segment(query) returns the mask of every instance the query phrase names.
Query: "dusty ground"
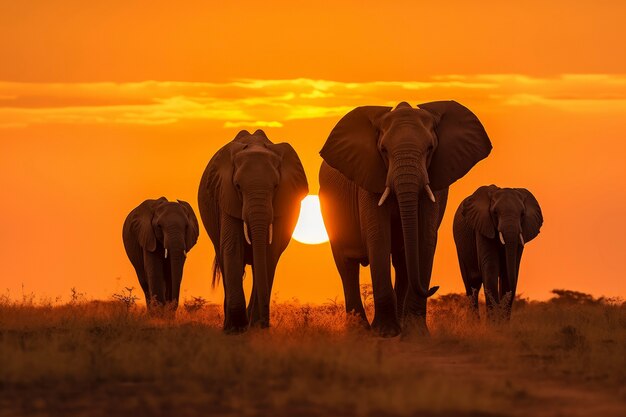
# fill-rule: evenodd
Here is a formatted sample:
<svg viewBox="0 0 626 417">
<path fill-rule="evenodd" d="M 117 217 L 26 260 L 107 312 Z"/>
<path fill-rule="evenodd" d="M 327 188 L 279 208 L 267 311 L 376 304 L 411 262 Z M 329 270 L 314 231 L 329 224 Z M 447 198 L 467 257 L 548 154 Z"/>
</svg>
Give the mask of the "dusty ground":
<svg viewBox="0 0 626 417">
<path fill-rule="evenodd" d="M 273 305 L 271 330 L 252 331 L 240 336 L 225 336 L 220 330 L 221 314 L 219 306 L 197 306 L 179 310 L 176 319 L 147 317 L 142 308 L 115 303 L 76 303 L 55 307 L 6 302 L 0 306 L 0 416 L 36 415 L 121 416 L 265 415 L 286 416 L 418 415 L 423 416 L 626 416 L 626 310 L 620 303 L 578 302 L 520 303 L 509 326 L 488 326 L 483 323 L 467 324 L 461 299 L 445 297 L 430 304 L 430 337 L 383 339 L 346 327 L 341 305 L 310 306 L 293 303 Z"/>
</svg>

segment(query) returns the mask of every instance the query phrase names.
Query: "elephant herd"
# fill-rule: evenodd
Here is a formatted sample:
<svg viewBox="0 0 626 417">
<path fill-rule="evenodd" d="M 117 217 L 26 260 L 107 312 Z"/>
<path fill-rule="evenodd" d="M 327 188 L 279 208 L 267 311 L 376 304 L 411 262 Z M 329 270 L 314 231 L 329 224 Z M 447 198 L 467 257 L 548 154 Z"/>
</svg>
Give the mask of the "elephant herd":
<svg viewBox="0 0 626 417">
<path fill-rule="evenodd" d="M 454 101 L 439 101 L 412 106 L 403 101 L 394 108 L 382 106 L 361 106 L 347 113 L 332 130 L 320 153 L 323 159 L 319 175 L 321 208 L 335 263 L 343 284 L 346 311 L 357 317 L 364 327 L 370 328 L 360 296 L 359 266 L 370 266 L 375 310 L 371 327 L 377 334 L 390 337 L 414 329 L 426 333 L 426 301 L 439 287 L 429 288 L 438 232 L 446 206 L 449 187 L 491 152 L 491 143 L 479 119 L 467 108 Z M 211 158 L 200 180 L 198 203 L 201 219 L 214 247 L 213 286 L 222 278 L 224 289 L 224 331 L 238 333 L 251 326 L 268 327 L 270 323 L 270 296 L 278 260 L 289 243 L 298 218 L 301 200 L 308 194 L 308 183 L 300 159 L 288 143 L 273 144 L 261 129 L 252 134 L 243 130 Z M 538 202 L 528 190 L 521 188 L 502 188 L 490 185 L 480 187 L 461 203 L 454 217 L 453 232 L 462 276 L 473 313 L 478 316 L 478 291 L 484 285 L 489 319 L 496 320 L 496 307 L 502 307 L 508 320 L 515 295 L 521 256 L 525 244 L 537 236 L 543 220 Z M 162 197 L 156 200 L 146 200 L 129 213 L 123 227 L 123 241 L 128 256 L 135 269 L 148 305 L 171 303 L 176 308 L 186 255 L 196 243 L 199 233 L 198 221 L 190 205 L 185 201 L 169 202 Z M 246 264 L 252 266 L 253 282 L 251 296 L 247 306 L 243 289 L 243 277 Z M 395 272 L 395 285 L 391 276 L 392 265 Z"/>
</svg>

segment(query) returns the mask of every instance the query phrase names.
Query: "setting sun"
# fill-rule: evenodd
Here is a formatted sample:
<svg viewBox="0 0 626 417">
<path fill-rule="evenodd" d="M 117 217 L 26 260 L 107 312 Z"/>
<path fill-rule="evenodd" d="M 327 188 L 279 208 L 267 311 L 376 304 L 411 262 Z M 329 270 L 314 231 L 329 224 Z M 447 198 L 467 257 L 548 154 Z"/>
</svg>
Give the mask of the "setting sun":
<svg viewBox="0 0 626 417">
<path fill-rule="evenodd" d="M 308 195 L 302 200 L 299 218 L 292 237 L 297 241 L 302 243 L 314 245 L 324 243 L 329 240 L 324 224 L 320 209 L 320 203 L 318 195 Z"/>
</svg>

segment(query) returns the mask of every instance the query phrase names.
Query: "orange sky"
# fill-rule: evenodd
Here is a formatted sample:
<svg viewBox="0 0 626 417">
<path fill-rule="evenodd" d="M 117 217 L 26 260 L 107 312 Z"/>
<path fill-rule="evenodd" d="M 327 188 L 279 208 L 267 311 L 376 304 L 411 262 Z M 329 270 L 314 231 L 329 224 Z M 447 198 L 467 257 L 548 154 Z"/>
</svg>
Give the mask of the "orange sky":
<svg viewBox="0 0 626 417">
<path fill-rule="evenodd" d="M 437 5 L 414 2 L 320 2 L 300 8 L 293 2 L 236 3 L 207 6 L 201 1 L 175 5 L 116 1 L 100 6 L 74 1 L 3 2 L 0 6 L 0 246 L 0 289 L 20 298 L 22 287 L 44 297 L 68 296 L 73 286 L 93 297 L 106 298 L 124 286 L 138 285 L 121 243 L 121 225 L 128 212 L 144 199 L 162 196 L 187 200 L 195 207 L 199 179 L 211 155 L 241 129 L 262 127 L 273 141 L 290 141 L 303 161 L 312 193 L 317 193 L 318 152 L 338 118 L 357 105 L 456 99 L 476 112 L 495 145 L 491 155 L 452 187 L 435 260 L 433 284 L 441 285 L 443 293 L 463 290 L 451 232 L 451 220 L 459 202 L 481 184 L 530 188 L 542 206 L 545 222 L 539 237 L 527 246 L 521 268 L 520 291 L 534 298 L 546 298 L 552 288 L 567 288 L 612 296 L 625 296 L 626 210 L 626 58 L 623 53 L 625 2 L 615 1 L 528 3 L 518 7 L 494 1 L 471 6 L 453 0 Z M 274 294 L 281 300 L 321 301 L 343 295 L 328 244 L 311 246 L 292 241 L 279 265 Z M 200 296 L 219 302 L 222 291 L 209 289 L 213 249 L 203 229 L 197 245 L 189 254 L 182 291 L 183 297 Z M 315 261 L 302 271 L 302 259 Z"/>
</svg>

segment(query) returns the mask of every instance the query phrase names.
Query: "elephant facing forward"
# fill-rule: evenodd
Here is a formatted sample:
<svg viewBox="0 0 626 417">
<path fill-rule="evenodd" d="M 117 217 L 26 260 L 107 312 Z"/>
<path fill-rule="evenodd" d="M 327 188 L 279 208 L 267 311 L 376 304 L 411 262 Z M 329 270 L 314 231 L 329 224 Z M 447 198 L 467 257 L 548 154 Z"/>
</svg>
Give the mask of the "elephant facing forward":
<svg viewBox="0 0 626 417">
<path fill-rule="evenodd" d="M 479 187 L 473 194 L 462 201 L 454 216 L 453 231 L 462 277 L 473 310 L 478 317 L 478 293 L 484 284 L 488 316 L 495 321 L 494 307 L 504 301 L 504 313 L 506 320 L 510 319 L 511 309 L 517 288 L 519 268 L 524 246 L 538 235 L 543 222 L 542 212 L 536 198 L 525 188 L 501 188 L 494 185 Z"/>
<path fill-rule="evenodd" d="M 308 185 L 303 167 L 294 149 L 287 143 L 273 144 L 261 129 L 252 133 L 242 131 L 212 157 L 202 176 L 198 197 L 201 218 L 215 249 L 216 254 L 213 271 L 213 286 L 222 274 L 225 294 L 224 307 L 224 330 L 228 332 L 240 332 L 245 330 L 249 324 L 265 327 L 269 327 L 270 295 L 278 259 L 289 243 L 298 218 L 301 200 L 308 194 Z M 243 287 L 243 277 L 245 265 L 252 265 L 253 279 L 253 289 L 247 311 Z"/>
<path fill-rule="evenodd" d="M 126 252 L 137 274 L 140 284 L 145 295 L 148 308 L 155 302 L 159 304 L 171 303 L 175 310 L 178 305 L 180 288 L 186 256 L 196 243 L 199 235 L 199 227 L 197 219 L 191 206 L 186 201 L 170 202 L 164 197 L 154 200 L 146 200 L 130 212 L 123 225 L 123 240 Z"/>
<path fill-rule="evenodd" d="M 324 160 L 320 170 L 320 198 L 322 212 L 329 236 L 334 259 L 343 283 L 347 312 L 359 316 L 365 326 L 369 327 L 359 293 L 359 265 L 370 265 L 372 279 L 375 311 L 372 327 L 384 336 L 394 336 L 400 332 L 399 316 L 426 331 L 426 300 L 438 287 L 429 288 L 438 231 L 446 205 L 449 186 L 490 153 L 491 143 L 481 123 L 471 111 L 454 101 L 424 103 L 415 108 L 404 102 L 394 108 L 379 106 L 358 107 L 343 117 L 332 131 L 320 153 Z M 390 259 L 395 271 L 395 289 L 391 286 Z"/>
</svg>

